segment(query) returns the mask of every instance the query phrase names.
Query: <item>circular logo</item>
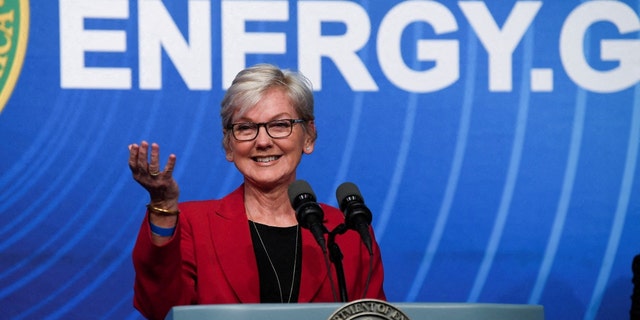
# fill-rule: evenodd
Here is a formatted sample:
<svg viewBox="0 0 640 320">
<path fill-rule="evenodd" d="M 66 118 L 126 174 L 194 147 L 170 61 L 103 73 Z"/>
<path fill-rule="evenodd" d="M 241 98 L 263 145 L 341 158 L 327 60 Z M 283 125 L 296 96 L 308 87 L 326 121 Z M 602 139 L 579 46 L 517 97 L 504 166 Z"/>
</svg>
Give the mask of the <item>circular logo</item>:
<svg viewBox="0 0 640 320">
<path fill-rule="evenodd" d="M 2 111 L 8 100 L 14 88 L 21 70 L 25 55 L 29 30 L 29 4 L 28 0 L 0 0 L 0 112 Z"/>
<path fill-rule="evenodd" d="M 333 313 L 327 320 L 379 320 L 383 319 L 390 320 L 409 320 L 409 318 L 401 311 L 392 305 L 384 301 L 373 299 L 363 299 L 354 301 L 343 306 Z"/>
</svg>

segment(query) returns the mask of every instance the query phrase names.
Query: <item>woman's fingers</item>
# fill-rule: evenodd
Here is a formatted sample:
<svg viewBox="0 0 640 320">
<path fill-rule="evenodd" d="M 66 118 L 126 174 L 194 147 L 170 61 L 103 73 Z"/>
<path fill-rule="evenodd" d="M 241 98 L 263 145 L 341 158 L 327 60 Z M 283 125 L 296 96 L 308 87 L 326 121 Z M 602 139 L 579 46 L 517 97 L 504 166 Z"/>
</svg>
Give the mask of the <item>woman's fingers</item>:
<svg viewBox="0 0 640 320">
<path fill-rule="evenodd" d="M 134 180 L 136 181 L 148 191 L 152 201 L 156 202 L 171 201 L 176 202 L 179 195 L 179 188 L 172 176 L 176 161 L 176 156 L 173 154 L 170 155 L 164 168 L 164 170 L 160 171 L 160 150 L 159 145 L 155 143 L 152 144 L 149 152 L 149 143 L 142 141 L 140 145 L 134 144 L 129 144 L 129 166 L 132 172 Z"/>
<path fill-rule="evenodd" d="M 154 142 L 151 146 L 151 153 L 150 162 L 148 165 L 148 171 L 150 175 L 150 176 L 154 177 L 160 175 L 160 169 L 159 171 L 160 166 L 159 161 L 159 145 L 155 143 Z"/>
<path fill-rule="evenodd" d="M 146 141 L 142 141 L 138 149 L 137 164 L 137 171 L 138 173 L 147 174 L 148 172 L 149 167 L 148 160 L 148 150 L 149 146 L 147 142 Z"/>
<path fill-rule="evenodd" d="M 149 143 L 143 140 L 140 145 L 134 144 L 130 144 L 128 147 L 130 153 L 128 163 L 131 170 L 138 180 L 145 177 L 149 177 L 153 178 L 161 176 L 161 175 L 166 178 L 171 178 L 176 162 L 176 156 L 173 154 L 170 155 L 166 164 L 162 172 L 160 169 L 160 146 L 156 143 L 152 143 L 149 152 Z"/>
<path fill-rule="evenodd" d="M 176 156 L 173 154 L 172 153 L 169 157 L 164 169 L 164 173 L 167 177 L 171 177 L 175 166 L 176 160 Z"/>
<path fill-rule="evenodd" d="M 136 144 L 131 144 L 128 146 L 130 154 L 129 157 L 128 164 L 131 170 L 134 174 L 137 170 L 136 169 L 138 153 L 139 146 Z"/>
</svg>

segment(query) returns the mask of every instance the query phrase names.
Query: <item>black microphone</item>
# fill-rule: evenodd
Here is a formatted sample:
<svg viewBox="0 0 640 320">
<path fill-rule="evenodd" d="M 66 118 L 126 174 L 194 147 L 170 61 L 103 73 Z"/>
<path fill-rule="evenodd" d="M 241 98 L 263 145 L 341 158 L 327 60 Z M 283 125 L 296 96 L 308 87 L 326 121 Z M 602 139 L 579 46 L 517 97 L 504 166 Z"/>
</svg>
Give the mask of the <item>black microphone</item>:
<svg viewBox="0 0 640 320">
<path fill-rule="evenodd" d="M 323 224 L 324 214 L 323 210 L 316 201 L 316 197 L 309 184 L 303 180 L 297 180 L 288 187 L 288 195 L 292 206 L 296 213 L 296 218 L 301 227 L 309 229 L 324 252 L 327 250 L 324 234 L 326 229 Z"/>
<path fill-rule="evenodd" d="M 345 223 L 347 228 L 355 230 L 359 233 L 363 242 L 371 255 L 373 254 L 372 249 L 372 240 L 369 230 L 369 226 L 372 220 L 372 216 L 371 212 L 364 203 L 364 200 L 357 186 L 350 182 L 345 182 L 338 187 L 336 191 L 336 196 L 339 206 L 345 217 Z"/>
</svg>

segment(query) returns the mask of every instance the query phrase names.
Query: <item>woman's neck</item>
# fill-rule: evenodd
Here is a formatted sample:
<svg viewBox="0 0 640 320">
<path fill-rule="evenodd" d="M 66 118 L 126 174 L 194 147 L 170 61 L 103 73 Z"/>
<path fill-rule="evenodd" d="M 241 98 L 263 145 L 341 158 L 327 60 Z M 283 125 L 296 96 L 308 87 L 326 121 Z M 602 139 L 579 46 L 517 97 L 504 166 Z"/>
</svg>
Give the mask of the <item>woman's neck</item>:
<svg viewBox="0 0 640 320">
<path fill-rule="evenodd" d="M 284 227 L 293 226 L 297 224 L 295 213 L 289 201 L 286 187 L 280 187 L 266 191 L 261 189 L 256 189 L 245 183 L 244 203 L 248 219 L 258 223 L 273 226 Z"/>
</svg>

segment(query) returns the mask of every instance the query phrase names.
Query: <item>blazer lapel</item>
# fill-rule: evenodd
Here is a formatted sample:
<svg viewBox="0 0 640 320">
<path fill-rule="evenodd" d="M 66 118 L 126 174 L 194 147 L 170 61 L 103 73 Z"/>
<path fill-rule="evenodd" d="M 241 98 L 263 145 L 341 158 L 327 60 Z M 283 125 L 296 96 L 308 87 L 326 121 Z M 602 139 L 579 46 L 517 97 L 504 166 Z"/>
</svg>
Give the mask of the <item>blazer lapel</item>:
<svg viewBox="0 0 640 320">
<path fill-rule="evenodd" d="M 220 265 L 225 277 L 241 303 L 260 303 L 259 290 L 259 283 L 256 259 L 252 244 L 243 202 L 243 191 L 242 186 L 222 200 L 220 206 L 215 213 L 209 215 L 209 222 L 212 230 L 211 235 L 216 254 L 215 258 Z"/>
</svg>

